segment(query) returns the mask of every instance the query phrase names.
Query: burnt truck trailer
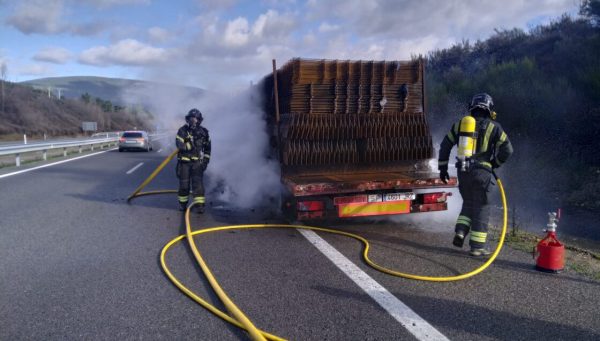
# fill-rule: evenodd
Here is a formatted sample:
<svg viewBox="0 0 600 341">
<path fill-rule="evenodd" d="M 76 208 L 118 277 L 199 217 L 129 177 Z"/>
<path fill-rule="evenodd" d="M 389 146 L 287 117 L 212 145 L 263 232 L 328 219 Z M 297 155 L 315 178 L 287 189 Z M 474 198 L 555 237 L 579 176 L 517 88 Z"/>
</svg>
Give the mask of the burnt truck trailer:
<svg viewBox="0 0 600 341">
<path fill-rule="evenodd" d="M 273 73 L 265 77 L 260 85 L 264 93 L 266 117 L 273 155 L 279 160 L 283 187 L 282 209 L 289 220 L 306 220 L 403 214 L 447 210 L 447 197 L 452 194 L 441 189 L 456 186 L 456 178 L 452 178 L 448 184 L 444 184 L 428 164 L 435 154 L 425 112 L 424 85 L 424 65 L 422 60 L 404 61 L 353 61 L 293 59 L 278 70 L 273 60 Z M 439 191 L 422 191 L 440 187 Z"/>
</svg>

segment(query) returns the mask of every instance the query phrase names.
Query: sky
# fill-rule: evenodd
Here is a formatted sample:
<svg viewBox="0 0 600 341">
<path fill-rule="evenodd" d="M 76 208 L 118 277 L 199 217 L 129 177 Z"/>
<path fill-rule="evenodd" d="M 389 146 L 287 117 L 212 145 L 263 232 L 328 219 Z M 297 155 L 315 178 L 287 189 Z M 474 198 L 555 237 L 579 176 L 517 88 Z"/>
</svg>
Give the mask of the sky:
<svg viewBox="0 0 600 341">
<path fill-rule="evenodd" d="M 271 71 L 273 58 L 280 65 L 295 57 L 339 59 L 400 60 L 446 47 L 465 39 L 473 41 L 487 38 L 497 29 L 518 27 L 525 30 L 558 17 L 564 13 L 577 14 L 579 0 L 462 0 L 349 0 L 343 1 L 321 0 L 258 0 L 254 1 L 222 0 L 0 0 L 0 64 L 4 66 L 6 79 L 17 82 L 44 77 L 71 76 L 96 76 L 161 81 L 199 87 L 207 89 L 241 87 L 257 81 Z"/>
<path fill-rule="evenodd" d="M 206 184 L 208 201 L 216 198 L 240 207 L 251 207 L 262 201 L 277 202 L 280 184 L 278 164 L 267 157 L 268 137 L 262 111 L 256 104 L 256 96 L 249 85 L 257 82 L 272 71 L 272 60 L 276 59 L 279 66 L 294 57 L 325 59 L 403 60 L 466 40 L 486 39 L 497 29 L 521 28 L 526 30 L 555 19 L 565 13 L 577 15 L 579 0 L 347 0 L 343 1 L 321 0 L 261 0 L 251 1 L 229 0 L 0 0 L 0 72 L 5 80 L 16 82 L 45 77 L 76 76 L 93 76 L 135 79 L 199 87 L 206 91 L 201 97 L 179 90 L 161 90 L 149 83 L 144 88 L 126 89 L 121 95 L 125 101 L 137 103 L 139 98 L 151 98 L 149 106 L 155 117 L 153 124 L 174 131 L 185 122 L 183 118 L 190 108 L 199 108 L 204 116 L 204 126 L 209 129 L 213 146 Z"/>
</svg>

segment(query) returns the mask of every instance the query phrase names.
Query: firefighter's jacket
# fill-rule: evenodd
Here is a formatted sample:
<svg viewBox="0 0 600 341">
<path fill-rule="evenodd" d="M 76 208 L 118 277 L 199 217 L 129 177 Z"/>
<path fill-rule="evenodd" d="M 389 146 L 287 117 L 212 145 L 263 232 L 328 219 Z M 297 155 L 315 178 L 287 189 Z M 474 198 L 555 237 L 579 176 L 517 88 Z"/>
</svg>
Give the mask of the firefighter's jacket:
<svg viewBox="0 0 600 341">
<path fill-rule="evenodd" d="M 200 161 L 207 165 L 210 160 L 211 150 L 211 143 L 208 131 L 207 129 L 199 125 L 193 128 L 186 124 L 178 130 L 176 138 L 176 145 L 179 151 L 178 152 L 177 157 L 180 162 L 187 162 Z"/>
<path fill-rule="evenodd" d="M 506 134 L 499 123 L 487 117 L 476 117 L 476 123 L 477 139 L 475 152 L 471 159 L 474 165 L 490 170 L 500 167 L 505 162 L 506 162 L 513 152 L 513 148 Z M 441 143 L 439 152 L 438 165 L 438 169 L 447 169 L 451 150 L 453 146 L 457 144 L 459 139 L 459 128 L 462 120 L 458 120 L 452 127 Z"/>
</svg>

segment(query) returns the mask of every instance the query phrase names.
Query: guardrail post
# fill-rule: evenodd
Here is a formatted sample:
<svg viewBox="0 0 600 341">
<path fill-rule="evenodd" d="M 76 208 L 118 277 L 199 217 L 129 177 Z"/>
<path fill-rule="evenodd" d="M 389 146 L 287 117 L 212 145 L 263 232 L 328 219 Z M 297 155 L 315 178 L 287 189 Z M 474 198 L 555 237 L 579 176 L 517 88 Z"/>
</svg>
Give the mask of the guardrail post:
<svg viewBox="0 0 600 341">
<path fill-rule="evenodd" d="M 94 151 L 94 146 L 95 145 L 91 144 L 91 151 Z"/>
<path fill-rule="evenodd" d="M 80 155 L 82 152 L 82 147 L 80 144 L 78 147 L 79 148 L 78 151 Z"/>
<path fill-rule="evenodd" d="M 47 160 L 47 150 L 43 150 L 42 157 L 43 155 L 43 159 L 44 161 Z"/>
<path fill-rule="evenodd" d="M 16 159 L 15 161 L 16 167 L 19 167 L 21 162 L 20 161 L 20 155 L 18 152 L 16 155 Z"/>
<path fill-rule="evenodd" d="M 65 148 L 67 147 L 63 148 L 63 156 L 66 157 L 67 157 L 67 148 Z"/>
</svg>

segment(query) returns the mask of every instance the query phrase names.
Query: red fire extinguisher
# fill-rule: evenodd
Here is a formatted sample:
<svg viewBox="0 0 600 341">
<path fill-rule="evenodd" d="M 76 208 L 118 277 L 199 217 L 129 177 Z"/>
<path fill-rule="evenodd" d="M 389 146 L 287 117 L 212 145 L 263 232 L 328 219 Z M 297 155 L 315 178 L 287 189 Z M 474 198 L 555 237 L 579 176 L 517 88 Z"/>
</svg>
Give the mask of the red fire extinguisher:
<svg viewBox="0 0 600 341">
<path fill-rule="evenodd" d="M 556 234 L 557 223 L 560 218 L 560 208 L 558 214 L 554 212 L 548 213 L 549 219 L 546 230 L 543 231 L 547 233 L 546 237 L 539 242 L 534 250 L 534 257 L 536 260 L 536 270 L 554 273 L 558 273 L 564 269 L 564 253 L 565 249 L 564 245 L 557 239 Z"/>
</svg>

